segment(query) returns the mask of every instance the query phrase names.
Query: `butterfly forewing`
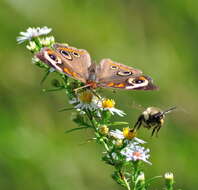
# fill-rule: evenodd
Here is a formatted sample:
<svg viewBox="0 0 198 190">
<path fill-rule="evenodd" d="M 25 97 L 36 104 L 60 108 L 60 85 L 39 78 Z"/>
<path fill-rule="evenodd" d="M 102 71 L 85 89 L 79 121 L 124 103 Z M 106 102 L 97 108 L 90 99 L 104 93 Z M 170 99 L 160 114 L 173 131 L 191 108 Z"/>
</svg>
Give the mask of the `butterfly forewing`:
<svg viewBox="0 0 198 190">
<path fill-rule="evenodd" d="M 72 73 L 73 71 L 74 75 L 81 76 L 79 77 L 83 78 L 83 82 L 85 83 L 89 76 L 89 72 L 88 69 L 91 65 L 91 59 L 89 54 L 86 50 L 74 48 L 74 47 L 67 46 L 60 44 L 54 44 L 53 47 L 63 61 L 64 69 L 65 67 L 64 72 L 67 73 L 67 67 L 73 68 L 72 69 Z M 80 80 L 77 78 L 76 78 L 76 79 Z M 75 76 L 74 77 L 75 79 Z"/>
<path fill-rule="evenodd" d="M 113 61 L 109 59 L 103 59 L 98 66 L 96 71 L 97 77 L 98 86 L 110 88 L 117 88 L 129 90 L 151 90 L 155 89 L 155 87 L 152 83 L 152 79 L 150 77 L 143 75 L 141 70 L 136 69 Z"/>
<path fill-rule="evenodd" d="M 59 44 L 54 44 L 53 49 L 48 48 L 44 48 L 38 53 L 36 55 L 40 60 L 56 69 L 57 70 L 61 72 L 62 72 L 68 76 L 81 81 L 81 82 L 86 83 L 87 80 L 89 76 L 88 68 L 91 64 L 91 61 L 89 53 L 85 50 L 83 50 L 63 45 Z"/>
</svg>

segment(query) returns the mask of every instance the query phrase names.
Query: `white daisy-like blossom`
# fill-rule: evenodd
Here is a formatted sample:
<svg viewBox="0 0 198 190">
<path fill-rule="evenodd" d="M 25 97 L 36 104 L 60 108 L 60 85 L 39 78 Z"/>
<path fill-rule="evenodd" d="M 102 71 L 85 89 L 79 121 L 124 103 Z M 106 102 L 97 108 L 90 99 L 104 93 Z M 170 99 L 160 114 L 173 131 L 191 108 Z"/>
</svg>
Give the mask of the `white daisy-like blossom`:
<svg viewBox="0 0 198 190">
<path fill-rule="evenodd" d="M 77 111 L 89 110 L 92 111 L 99 109 L 98 104 L 97 102 L 99 101 L 97 97 L 92 94 L 92 93 L 88 91 L 85 91 L 83 92 L 79 94 L 78 94 L 77 98 L 74 98 L 68 102 L 71 104 L 72 104 L 76 105 L 73 107 L 77 109 Z"/>
<path fill-rule="evenodd" d="M 112 115 L 116 114 L 122 117 L 126 115 L 123 111 L 116 108 L 115 107 L 115 101 L 111 99 L 104 99 L 98 102 L 98 106 L 100 107 L 100 110 L 105 111 L 109 111 Z"/>
<path fill-rule="evenodd" d="M 149 149 L 145 149 L 144 147 L 134 144 L 129 144 L 131 145 L 127 146 L 121 150 L 121 154 L 125 156 L 126 157 L 126 161 L 136 161 L 140 160 L 145 162 L 149 164 L 153 164 L 152 163 L 148 161 L 149 156 L 150 157 L 149 153 L 150 151 Z"/>
<path fill-rule="evenodd" d="M 31 40 L 33 37 L 37 37 L 42 35 L 46 35 L 52 31 L 52 29 L 45 26 L 46 27 L 39 28 L 41 27 L 35 27 L 37 28 L 33 27 L 34 28 L 29 27 L 26 31 L 27 32 L 20 32 L 20 35 L 22 36 L 17 37 L 17 42 L 20 44 L 27 40 Z"/>
<path fill-rule="evenodd" d="M 120 140 L 124 139 L 124 136 L 122 131 L 118 129 L 114 130 L 111 130 L 109 134 L 110 136 L 116 139 L 122 139 Z"/>
<path fill-rule="evenodd" d="M 109 135 L 116 139 L 120 139 L 121 140 L 125 139 L 125 137 L 123 133 L 124 132 L 118 129 L 115 130 L 111 130 L 109 133 Z M 132 143 L 132 144 L 136 143 L 134 144 L 145 144 L 146 142 L 136 137 L 132 138 L 134 139 L 128 140 L 126 138 L 126 142 L 129 144 Z"/>
<path fill-rule="evenodd" d="M 114 115 L 114 113 L 122 117 L 124 117 L 126 115 L 123 111 L 116 108 L 106 108 L 103 110 L 109 110 L 112 115 Z"/>
</svg>

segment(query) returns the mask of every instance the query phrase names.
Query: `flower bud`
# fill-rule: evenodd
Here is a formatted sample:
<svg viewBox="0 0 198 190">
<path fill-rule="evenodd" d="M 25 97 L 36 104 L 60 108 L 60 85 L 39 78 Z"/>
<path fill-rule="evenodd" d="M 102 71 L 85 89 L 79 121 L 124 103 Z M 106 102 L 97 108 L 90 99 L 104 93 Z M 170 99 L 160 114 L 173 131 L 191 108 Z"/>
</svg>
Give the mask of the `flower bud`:
<svg viewBox="0 0 198 190">
<path fill-rule="evenodd" d="M 99 132 L 103 135 L 107 135 L 109 132 L 109 128 L 105 125 L 103 125 L 99 127 Z"/>
<path fill-rule="evenodd" d="M 173 189 L 174 179 L 173 173 L 169 172 L 167 172 L 168 173 L 165 173 L 164 177 L 165 179 L 165 183 L 167 190 L 172 190 Z"/>
<path fill-rule="evenodd" d="M 117 139 L 117 141 L 116 139 L 114 144 L 118 147 L 122 146 L 123 144 L 123 140 L 121 139 Z"/>
<path fill-rule="evenodd" d="M 140 172 L 139 176 L 137 178 L 137 182 L 139 185 L 139 186 L 143 188 L 145 185 L 145 176 L 143 172 Z"/>
<path fill-rule="evenodd" d="M 31 51 L 36 51 L 38 48 L 35 42 L 34 41 L 30 41 L 29 43 L 30 44 L 26 46 L 27 49 Z"/>
</svg>

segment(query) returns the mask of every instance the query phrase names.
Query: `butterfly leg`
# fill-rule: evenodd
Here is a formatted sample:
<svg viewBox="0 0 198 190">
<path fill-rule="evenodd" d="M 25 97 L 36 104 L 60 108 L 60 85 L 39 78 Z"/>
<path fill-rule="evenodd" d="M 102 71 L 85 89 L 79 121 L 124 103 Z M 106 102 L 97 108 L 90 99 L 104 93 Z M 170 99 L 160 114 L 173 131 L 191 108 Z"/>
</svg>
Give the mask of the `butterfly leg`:
<svg viewBox="0 0 198 190">
<path fill-rule="evenodd" d="M 78 88 L 74 89 L 74 92 L 77 94 L 78 91 L 85 88 L 90 87 L 90 84 L 85 85 Z"/>
<path fill-rule="evenodd" d="M 102 98 L 92 89 L 88 89 L 100 100 L 102 100 Z"/>
</svg>

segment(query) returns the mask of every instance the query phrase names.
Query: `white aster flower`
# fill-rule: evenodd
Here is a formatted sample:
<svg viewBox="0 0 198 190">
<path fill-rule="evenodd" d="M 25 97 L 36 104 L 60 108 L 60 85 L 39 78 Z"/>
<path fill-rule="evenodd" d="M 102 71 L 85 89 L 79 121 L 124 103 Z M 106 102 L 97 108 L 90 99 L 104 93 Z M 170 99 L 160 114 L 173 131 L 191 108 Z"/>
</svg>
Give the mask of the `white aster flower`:
<svg viewBox="0 0 198 190">
<path fill-rule="evenodd" d="M 116 139 L 120 139 L 120 140 L 124 139 L 124 137 L 123 132 L 118 129 L 114 130 L 111 130 L 109 134 L 110 136 Z"/>
<path fill-rule="evenodd" d="M 20 44 L 27 40 L 31 40 L 32 38 L 37 37 L 43 35 L 45 35 L 51 32 L 52 30 L 52 29 L 45 26 L 45 27 L 40 28 L 40 27 L 35 28 L 34 26 L 33 28 L 29 27 L 26 31 L 27 32 L 20 32 L 20 35 L 22 36 L 17 37 L 17 42 Z"/>
<path fill-rule="evenodd" d="M 122 117 L 125 115 L 126 115 L 123 111 L 116 108 L 115 107 L 115 101 L 111 99 L 103 99 L 102 101 L 98 102 L 99 106 L 100 107 L 102 111 L 104 111 L 108 110 L 112 115 L 116 114 Z"/>
<path fill-rule="evenodd" d="M 93 95 L 90 91 L 85 91 L 83 92 L 79 94 L 78 94 L 77 98 L 74 98 L 68 102 L 71 104 L 75 104 L 74 108 L 76 108 L 78 110 L 88 110 L 93 111 L 99 108 L 97 103 L 98 99 L 97 97 Z"/>
<path fill-rule="evenodd" d="M 131 144 L 135 144 L 133 143 L 138 144 L 142 144 L 146 143 L 146 142 L 136 137 L 134 137 L 131 139 L 130 140 L 126 139 L 126 132 L 126 128 L 123 128 L 123 131 L 119 130 L 120 129 L 113 130 L 112 129 L 109 133 L 110 136 L 116 139 L 122 140 L 125 139 L 127 140 L 125 142 L 130 145 Z"/>
<path fill-rule="evenodd" d="M 143 144 L 147 143 L 143 140 L 136 137 L 135 137 L 131 140 L 133 141 L 127 140 L 128 142 L 129 145 L 131 142 L 138 144 Z"/>
<path fill-rule="evenodd" d="M 126 161 L 135 161 L 140 160 L 150 164 L 152 163 L 148 161 L 149 156 L 150 157 L 149 153 L 150 151 L 149 149 L 145 149 L 144 147 L 134 144 L 131 144 L 131 145 L 124 148 L 121 152 L 121 154 L 125 156 L 126 157 Z"/>
</svg>

